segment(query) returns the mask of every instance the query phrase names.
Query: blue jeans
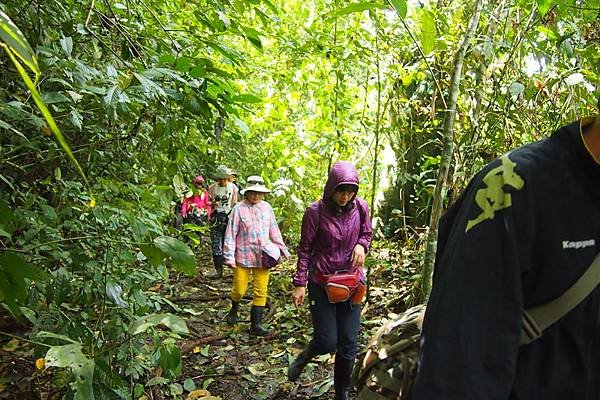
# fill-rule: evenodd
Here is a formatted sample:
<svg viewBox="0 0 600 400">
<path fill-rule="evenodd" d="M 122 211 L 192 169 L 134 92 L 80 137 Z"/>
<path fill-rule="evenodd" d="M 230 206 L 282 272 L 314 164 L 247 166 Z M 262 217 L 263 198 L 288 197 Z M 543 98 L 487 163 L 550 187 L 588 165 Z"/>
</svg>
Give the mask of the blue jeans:
<svg viewBox="0 0 600 400">
<path fill-rule="evenodd" d="M 309 280 L 308 287 L 308 298 L 309 298 L 313 329 L 313 337 L 309 346 L 314 354 L 324 354 L 337 352 L 336 357 L 348 360 L 355 360 L 357 353 L 357 343 L 360 326 L 361 305 L 353 305 L 349 300 L 344 302 L 332 304 L 328 300 L 325 288 Z"/>
</svg>

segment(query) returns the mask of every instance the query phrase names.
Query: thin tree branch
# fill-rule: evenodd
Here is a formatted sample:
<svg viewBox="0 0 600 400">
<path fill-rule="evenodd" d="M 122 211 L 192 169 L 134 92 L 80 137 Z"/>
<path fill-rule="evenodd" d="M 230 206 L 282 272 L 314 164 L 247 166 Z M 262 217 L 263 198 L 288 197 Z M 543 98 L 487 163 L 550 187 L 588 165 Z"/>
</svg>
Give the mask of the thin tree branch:
<svg viewBox="0 0 600 400">
<path fill-rule="evenodd" d="M 0 335 L 1 335 L 22 341 L 30 343 L 41 346 L 47 347 L 49 348 L 53 346 L 47 344 L 35 341 L 30 340 L 16 335 L 11 334 L 6 332 L 0 331 Z"/>
<path fill-rule="evenodd" d="M 94 9 L 95 4 L 95 0 L 90 0 L 89 7 L 88 5 L 88 10 L 84 25 L 85 26 L 83 27 L 87 29 L 89 22 L 91 18 L 92 13 Z"/>
</svg>

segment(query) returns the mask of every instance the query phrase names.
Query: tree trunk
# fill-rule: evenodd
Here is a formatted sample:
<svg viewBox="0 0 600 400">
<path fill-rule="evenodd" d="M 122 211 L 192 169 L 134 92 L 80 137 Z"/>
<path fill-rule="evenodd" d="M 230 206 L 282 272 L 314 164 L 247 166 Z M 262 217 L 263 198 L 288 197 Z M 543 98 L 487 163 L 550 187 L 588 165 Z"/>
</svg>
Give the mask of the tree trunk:
<svg viewBox="0 0 600 400">
<path fill-rule="evenodd" d="M 454 146 L 454 124 L 463 63 L 467 48 L 475 33 L 479 21 L 483 0 L 475 0 L 474 8 L 468 28 L 454 58 L 450 89 L 448 95 L 447 108 L 443 124 L 443 148 L 434 195 L 429 226 L 423 267 L 421 276 L 420 295 L 420 301 L 424 302 L 428 298 L 431 286 L 431 280 L 437 244 L 438 223 L 442 212 L 444 196 L 447 184 Z"/>
</svg>

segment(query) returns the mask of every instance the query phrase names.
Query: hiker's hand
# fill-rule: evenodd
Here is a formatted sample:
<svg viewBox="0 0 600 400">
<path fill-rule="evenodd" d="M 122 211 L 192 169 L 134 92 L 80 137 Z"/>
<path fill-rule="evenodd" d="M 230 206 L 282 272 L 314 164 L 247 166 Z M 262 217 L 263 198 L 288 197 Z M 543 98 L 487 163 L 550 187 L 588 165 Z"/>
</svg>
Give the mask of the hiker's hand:
<svg viewBox="0 0 600 400">
<path fill-rule="evenodd" d="M 303 304 L 306 292 L 306 288 L 303 286 L 298 286 L 293 289 L 293 290 L 291 295 L 293 304 L 297 307 L 298 307 Z"/>
<path fill-rule="evenodd" d="M 235 262 L 228 262 L 230 263 L 226 263 L 226 266 L 230 268 L 231 269 L 236 269 L 236 265 Z"/>
<path fill-rule="evenodd" d="M 359 267 L 363 266 L 365 259 L 365 250 L 363 246 L 359 244 L 357 244 L 354 248 L 352 253 L 351 262 L 353 267 Z"/>
</svg>

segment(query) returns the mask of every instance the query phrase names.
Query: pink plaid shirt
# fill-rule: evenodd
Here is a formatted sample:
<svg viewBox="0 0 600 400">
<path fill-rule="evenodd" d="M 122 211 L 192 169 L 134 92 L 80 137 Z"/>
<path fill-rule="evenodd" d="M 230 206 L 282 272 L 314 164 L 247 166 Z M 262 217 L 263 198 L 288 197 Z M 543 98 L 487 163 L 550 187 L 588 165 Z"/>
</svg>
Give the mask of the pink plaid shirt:
<svg viewBox="0 0 600 400">
<path fill-rule="evenodd" d="M 261 201 L 254 205 L 245 200 L 236 205 L 231 212 L 225 234 L 223 252 L 225 264 L 234 264 L 246 267 L 261 267 L 261 251 L 266 247 L 278 247 L 282 256 L 289 257 L 289 252 L 284 243 L 271 206 L 267 201 Z"/>
</svg>

